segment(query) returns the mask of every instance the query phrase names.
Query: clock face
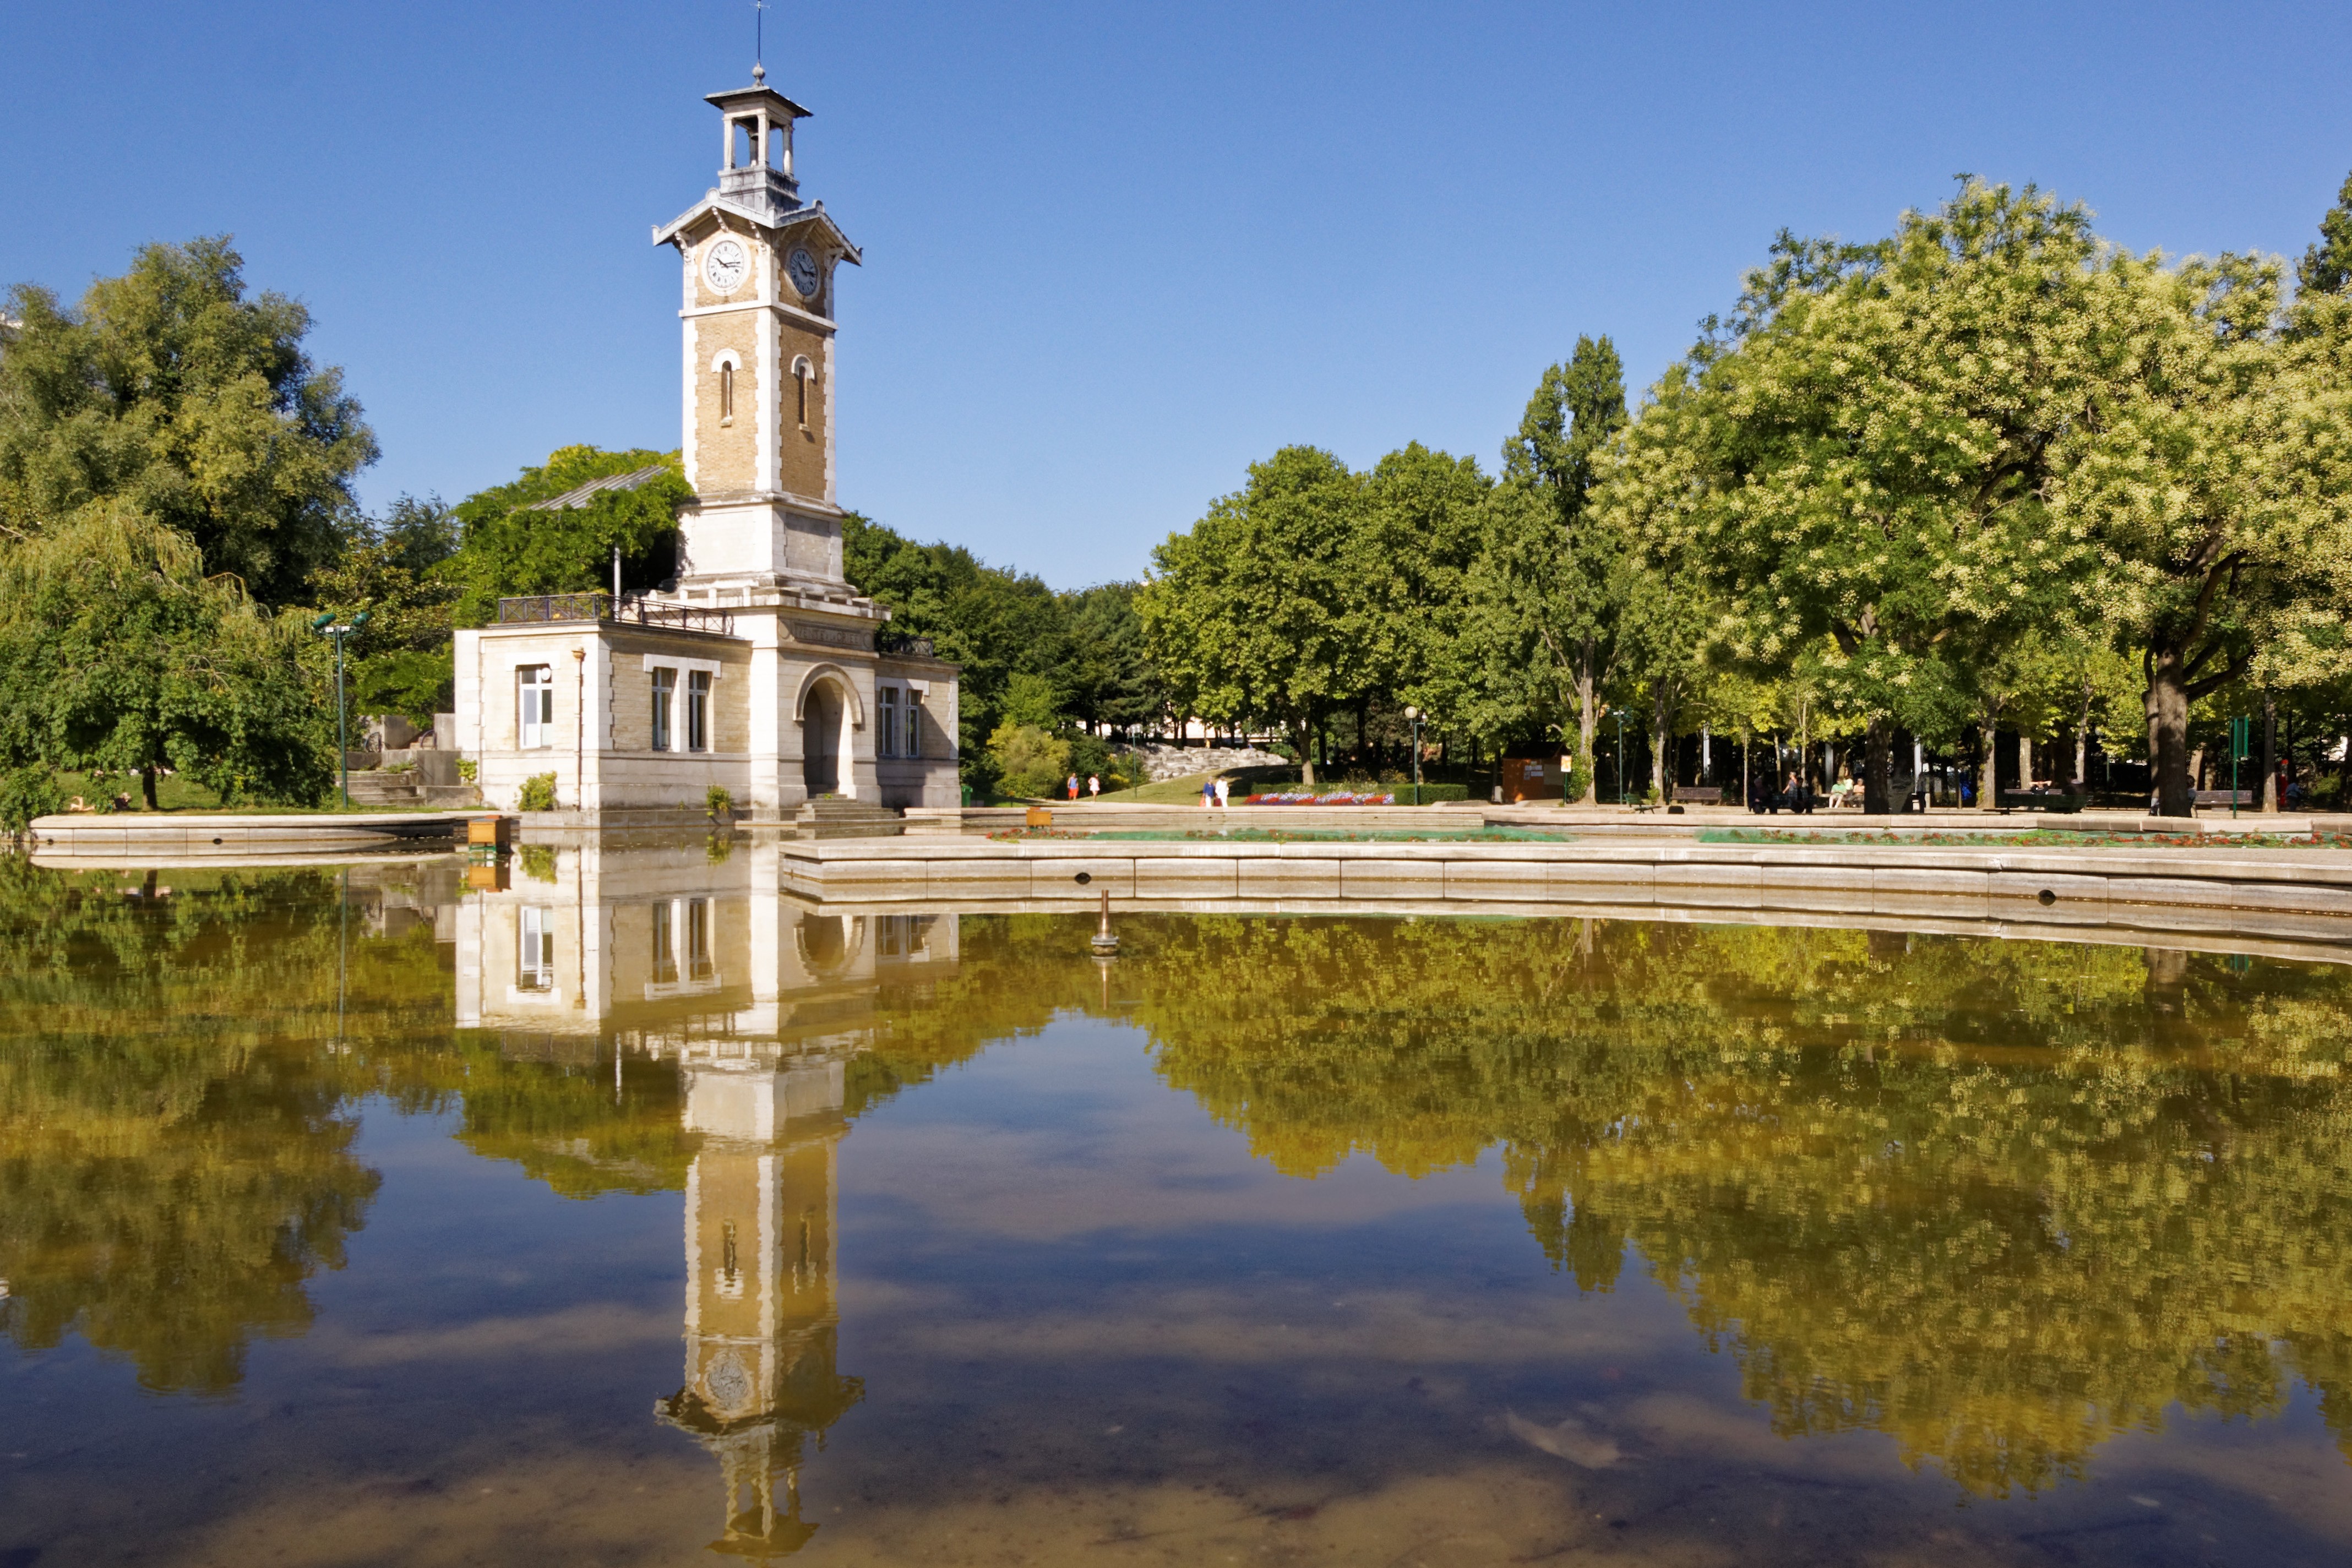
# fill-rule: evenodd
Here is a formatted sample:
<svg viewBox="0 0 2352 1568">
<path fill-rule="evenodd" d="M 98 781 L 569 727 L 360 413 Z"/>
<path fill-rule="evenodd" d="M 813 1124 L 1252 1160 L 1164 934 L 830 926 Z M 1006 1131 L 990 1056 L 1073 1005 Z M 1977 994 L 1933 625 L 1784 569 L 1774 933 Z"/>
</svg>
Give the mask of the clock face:
<svg viewBox="0 0 2352 1568">
<path fill-rule="evenodd" d="M 749 1403 L 751 1393 L 751 1380 L 739 1354 L 731 1349 L 719 1355 L 706 1374 L 705 1383 L 713 1402 L 722 1410 L 737 1409 Z"/>
<path fill-rule="evenodd" d="M 805 300 L 814 300 L 821 281 L 821 269 L 815 258 L 804 248 L 795 248 L 787 258 L 787 269 L 790 279 L 797 292 Z"/>
<path fill-rule="evenodd" d="M 721 238 L 706 251 L 704 268 L 706 279 L 714 291 L 723 294 L 731 293 L 742 283 L 749 272 L 749 258 L 743 247 L 733 238 Z"/>
</svg>

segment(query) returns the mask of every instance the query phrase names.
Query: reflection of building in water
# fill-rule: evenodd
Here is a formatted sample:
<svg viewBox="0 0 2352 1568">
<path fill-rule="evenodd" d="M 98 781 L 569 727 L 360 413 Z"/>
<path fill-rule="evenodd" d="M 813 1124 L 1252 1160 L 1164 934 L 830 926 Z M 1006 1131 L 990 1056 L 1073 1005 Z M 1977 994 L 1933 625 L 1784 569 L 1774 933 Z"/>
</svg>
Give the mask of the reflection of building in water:
<svg viewBox="0 0 2352 1568">
<path fill-rule="evenodd" d="M 621 1047 L 667 1057 L 688 1042 L 805 1037 L 813 1027 L 856 1032 L 869 1022 L 875 987 L 897 976 L 912 978 L 958 956 L 955 919 L 919 915 L 841 916 L 804 914 L 780 895 L 778 852 L 773 846 L 741 846 L 724 861 L 710 863 L 695 848 L 610 847 L 592 843 L 553 850 L 536 868 L 519 869 L 509 889 L 469 891 L 457 910 L 457 1025 L 523 1036 L 611 1034 Z"/>
<path fill-rule="evenodd" d="M 756 1555 L 789 1552 L 806 1542 L 817 1527 L 801 1521 L 798 1479 L 806 1447 L 862 1396 L 862 1384 L 838 1373 L 834 1242 L 836 1146 L 843 1133 L 844 1052 L 824 1046 L 802 1052 L 781 1047 L 708 1056 L 689 1048 L 683 1058 L 687 1124 L 706 1138 L 688 1177 L 685 1211 L 685 1385 L 655 1406 L 657 1417 L 692 1436 L 720 1461 L 725 1497 L 718 1550 Z"/>
<path fill-rule="evenodd" d="M 848 1061 L 872 1041 L 877 992 L 952 966 L 959 951 L 954 916 L 840 916 L 804 912 L 780 897 L 775 847 L 740 845 L 724 862 L 709 863 L 698 848 L 610 848 L 593 844 L 562 849 L 507 889 L 470 892 L 457 910 L 457 1025 L 499 1031 L 505 1055 L 545 1059 L 601 1057 L 600 1038 L 609 1034 L 617 1074 L 623 1052 L 677 1063 L 685 1127 L 701 1140 L 686 1180 L 685 1384 L 655 1408 L 660 1420 L 691 1435 L 719 1460 L 727 1500 L 718 1551 L 762 1557 L 795 1551 L 817 1528 L 799 1519 L 798 1476 L 808 1448 L 862 1395 L 860 1383 L 837 1372 L 834 1240 L 836 1147 L 844 1134 Z"/>
</svg>

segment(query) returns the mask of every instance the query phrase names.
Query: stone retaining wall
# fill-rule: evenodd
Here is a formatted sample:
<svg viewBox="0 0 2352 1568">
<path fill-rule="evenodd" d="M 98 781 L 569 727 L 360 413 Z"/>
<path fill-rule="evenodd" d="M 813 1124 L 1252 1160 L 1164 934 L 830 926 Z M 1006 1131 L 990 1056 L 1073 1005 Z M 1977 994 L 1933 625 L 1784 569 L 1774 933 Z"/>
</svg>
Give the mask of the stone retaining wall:
<svg viewBox="0 0 2352 1568">
<path fill-rule="evenodd" d="M 442 847 L 463 835 L 469 814 L 443 812 L 349 815 L 114 814 L 48 816 L 33 820 L 29 836 L 34 855 L 130 858 L 190 855 L 210 861 L 240 856 L 317 855 L 404 847 Z"/>
<path fill-rule="evenodd" d="M 1535 905 L 1561 913 L 1654 908 L 2029 922 L 2041 927 L 2121 925 L 2176 932 L 2253 932 L 2352 943 L 2352 853 L 2334 851 L 1908 849 L 1782 846 L 1550 846 L 1528 844 L 1230 844 L 919 838 L 782 845 L 784 885 L 803 897 L 904 905 L 988 899 L 1087 903 L 1107 889 L 1114 899 L 1259 907 L 1441 905 L 1469 913 L 1490 904 Z"/>
</svg>

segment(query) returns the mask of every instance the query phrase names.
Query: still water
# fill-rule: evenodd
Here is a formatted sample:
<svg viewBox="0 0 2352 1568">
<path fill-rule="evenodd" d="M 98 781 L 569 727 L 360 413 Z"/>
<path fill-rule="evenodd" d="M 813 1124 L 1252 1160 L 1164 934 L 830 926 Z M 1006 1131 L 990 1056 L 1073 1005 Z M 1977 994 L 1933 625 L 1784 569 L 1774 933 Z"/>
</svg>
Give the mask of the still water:
<svg viewBox="0 0 2352 1568">
<path fill-rule="evenodd" d="M 1116 961 L 1093 960 L 1079 916 L 811 911 L 776 894 L 772 859 L 695 847 L 529 853 L 506 888 L 467 891 L 450 864 L 316 871 L 74 875 L 0 863 L 0 1568 L 91 1563 L 686 1563 L 722 1553 L 828 1563 L 2320 1563 L 2352 1558 L 2352 970 L 2173 951 L 1835 931 L 1613 922 L 1128 916 Z"/>
</svg>

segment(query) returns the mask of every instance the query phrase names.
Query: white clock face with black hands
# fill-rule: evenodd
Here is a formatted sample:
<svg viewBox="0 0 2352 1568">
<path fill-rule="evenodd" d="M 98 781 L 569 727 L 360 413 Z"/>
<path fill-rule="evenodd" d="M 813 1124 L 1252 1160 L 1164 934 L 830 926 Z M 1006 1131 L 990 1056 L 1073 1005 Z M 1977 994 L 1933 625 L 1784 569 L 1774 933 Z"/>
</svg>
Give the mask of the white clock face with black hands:
<svg viewBox="0 0 2352 1568">
<path fill-rule="evenodd" d="M 743 247 L 733 238 L 723 238 L 711 246 L 706 254 L 704 268 L 706 279 L 714 291 L 722 294 L 732 293 L 741 283 L 749 272 L 749 259 Z"/>
<path fill-rule="evenodd" d="M 787 270 L 791 282 L 803 300 L 814 300 L 821 281 L 821 269 L 815 258 L 804 248 L 795 248 L 787 258 Z"/>
</svg>

